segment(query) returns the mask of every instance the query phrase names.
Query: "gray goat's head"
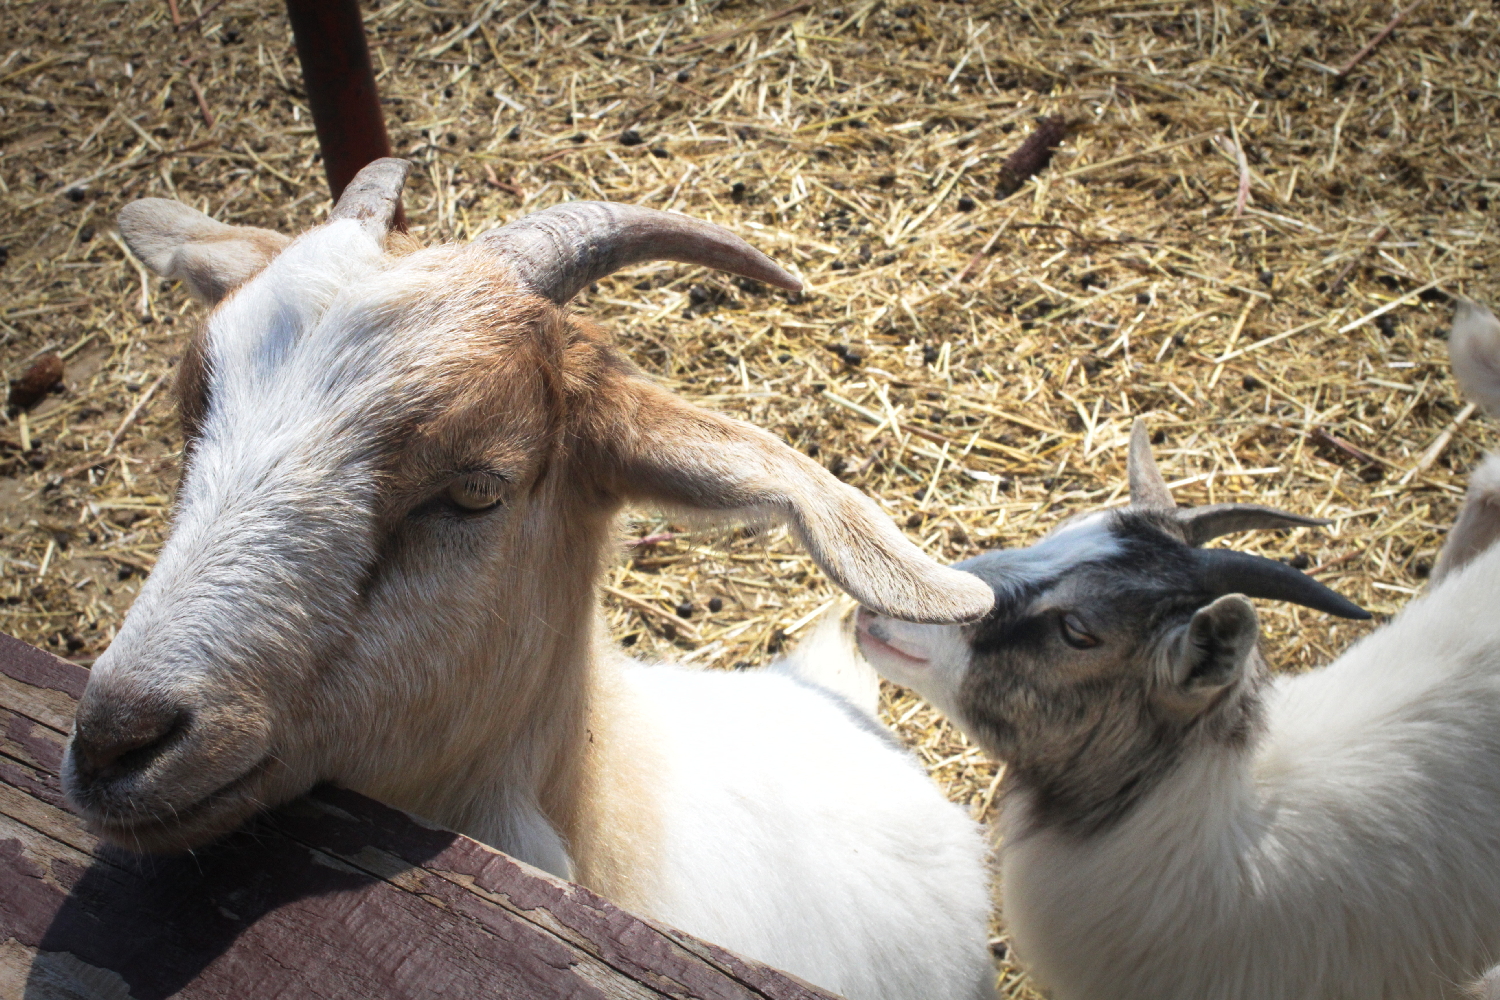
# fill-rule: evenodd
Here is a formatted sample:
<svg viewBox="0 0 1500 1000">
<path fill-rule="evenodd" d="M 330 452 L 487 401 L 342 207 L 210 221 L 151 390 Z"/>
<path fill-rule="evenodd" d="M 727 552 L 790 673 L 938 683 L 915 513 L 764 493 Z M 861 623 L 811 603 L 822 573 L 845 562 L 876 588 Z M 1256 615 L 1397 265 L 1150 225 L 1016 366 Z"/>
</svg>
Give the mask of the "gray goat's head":
<svg viewBox="0 0 1500 1000">
<path fill-rule="evenodd" d="M 1310 577 L 1280 562 L 1244 553 L 1198 546 L 1229 531 L 1328 524 L 1260 505 L 1222 504 L 1178 510 L 1153 460 L 1144 423 L 1135 422 L 1128 458 L 1131 504 L 1070 519 L 1034 547 L 994 551 L 956 565 L 991 584 L 997 599 L 991 615 L 975 624 L 948 626 L 906 624 L 863 608 L 857 619 L 861 649 L 882 675 L 914 689 L 947 713 L 989 753 L 1009 766 L 1008 781 L 1033 793 L 1036 819 L 1082 832 L 1100 829 L 1123 815 L 1175 762 L 1190 739 L 1244 745 L 1253 733 L 1262 668 L 1257 654 L 1258 620 L 1248 597 L 1288 601 L 1346 618 L 1366 618 L 1370 615 Z"/>
</svg>

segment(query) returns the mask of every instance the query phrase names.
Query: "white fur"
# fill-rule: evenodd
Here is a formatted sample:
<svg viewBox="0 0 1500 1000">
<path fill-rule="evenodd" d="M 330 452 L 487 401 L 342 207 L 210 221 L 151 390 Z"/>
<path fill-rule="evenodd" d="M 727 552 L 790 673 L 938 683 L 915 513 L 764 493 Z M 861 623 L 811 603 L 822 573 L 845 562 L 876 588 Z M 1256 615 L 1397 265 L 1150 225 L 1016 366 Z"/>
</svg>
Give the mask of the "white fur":
<svg viewBox="0 0 1500 1000">
<path fill-rule="evenodd" d="M 663 919 L 750 955 L 775 955 L 780 966 L 848 997 L 991 997 L 993 972 L 974 948 L 975 916 L 988 911 L 988 887 L 974 866 L 984 849 L 978 833 L 956 807 L 931 794 L 931 781 L 912 758 L 875 729 L 855 734 L 845 711 L 784 675 L 768 671 L 739 675 L 634 664 L 625 675 L 653 716 L 667 765 L 660 777 L 666 830 L 659 913 Z"/>
</svg>

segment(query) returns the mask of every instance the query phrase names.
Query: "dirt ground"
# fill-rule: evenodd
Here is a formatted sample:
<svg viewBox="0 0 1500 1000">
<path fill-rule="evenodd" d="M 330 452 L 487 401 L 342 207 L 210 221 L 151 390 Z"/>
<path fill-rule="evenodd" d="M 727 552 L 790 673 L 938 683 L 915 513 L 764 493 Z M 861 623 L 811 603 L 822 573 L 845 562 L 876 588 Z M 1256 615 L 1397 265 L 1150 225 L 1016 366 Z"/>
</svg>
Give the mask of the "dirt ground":
<svg viewBox="0 0 1500 1000">
<path fill-rule="evenodd" d="M 682 394 L 767 427 L 873 495 L 938 559 L 1030 542 L 1067 514 L 1122 500 L 1126 431 L 1145 414 L 1180 503 L 1246 499 L 1334 519 L 1332 527 L 1230 539 L 1231 544 L 1303 566 L 1385 619 L 1419 591 L 1492 425 L 1463 405 L 1447 363 L 1448 293 L 1496 298 L 1497 7 L 1474 0 L 1429 0 L 1347 73 L 1339 73 L 1397 12 L 1389 3 L 1147 0 L 989 3 L 452 3 L 393 0 L 365 10 L 394 148 L 417 163 L 405 204 L 417 236 L 455 241 L 566 198 L 605 198 L 686 212 L 733 228 L 806 279 L 807 292 L 791 297 L 676 264 L 647 265 L 603 282 L 576 307 L 614 328 L 639 363 Z M 87 664 L 107 645 L 166 534 L 181 442 L 165 383 L 200 309 L 127 257 L 112 226 L 115 212 L 133 197 L 178 197 L 224 220 L 296 232 L 325 217 L 328 197 L 283 8 L 272 0 L 177 1 L 154 0 L 0 3 L 0 375 L 13 380 L 47 351 L 63 356 L 63 383 L 32 409 L 0 416 L 0 628 Z M 764 663 L 833 599 L 828 583 L 783 533 L 693 532 L 641 511 L 627 520 L 605 600 L 614 634 L 637 651 L 727 668 Z M 885 713 L 955 800 L 982 816 L 992 808 L 997 770 L 921 701 L 889 688 Z M 1323 664 L 1369 627 L 1263 603 L 1270 658 L 1287 671 Z M 1068 131 L 1050 164 L 1026 180 L 1004 166 L 1043 115 L 1065 119 Z M 1030 996 L 1020 971 L 1002 960 L 1006 995 Z"/>
</svg>

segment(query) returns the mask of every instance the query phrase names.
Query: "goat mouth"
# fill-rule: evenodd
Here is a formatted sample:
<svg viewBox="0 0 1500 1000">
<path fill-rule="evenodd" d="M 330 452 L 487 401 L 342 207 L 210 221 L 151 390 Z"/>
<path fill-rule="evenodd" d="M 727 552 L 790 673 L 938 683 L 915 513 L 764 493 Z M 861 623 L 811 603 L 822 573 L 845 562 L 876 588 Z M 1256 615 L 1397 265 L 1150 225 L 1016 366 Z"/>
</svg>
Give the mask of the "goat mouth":
<svg viewBox="0 0 1500 1000">
<path fill-rule="evenodd" d="M 116 811 L 87 807 L 83 811 L 91 829 L 103 839 L 116 846 L 142 853 L 176 853 L 197 847 L 229 832 L 266 804 L 255 792 L 271 768 L 275 756 L 268 754 L 234 778 L 190 804 L 167 807 L 163 816 L 162 810 L 138 815 L 122 815 Z"/>
<path fill-rule="evenodd" d="M 891 657 L 899 661 L 915 667 L 926 667 L 931 663 L 927 658 L 919 657 L 905 651 L 878 635 L 874 629 L 878 617 L 862 608 L 857 617 L 856 630 L 860 646 L 867 654 L 872 651 Z"/>
</svg>

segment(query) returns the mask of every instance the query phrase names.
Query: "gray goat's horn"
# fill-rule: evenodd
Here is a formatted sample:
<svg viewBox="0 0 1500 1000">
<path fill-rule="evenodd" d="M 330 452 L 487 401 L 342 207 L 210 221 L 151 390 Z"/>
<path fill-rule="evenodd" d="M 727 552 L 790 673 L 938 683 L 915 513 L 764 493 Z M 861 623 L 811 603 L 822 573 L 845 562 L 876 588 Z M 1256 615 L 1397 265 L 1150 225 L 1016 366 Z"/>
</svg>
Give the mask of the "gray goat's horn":
<svg viewBox="0 0 1500 1000">
<path fill-rule="evenodd" d="M 1185 541 L 1195 547 L 1222 535 L 1243 530 L 1306 526 L 1323 526 L 1333 522 L 1282 511 L 1264 505 L 1224 503 L 1179 510 L 1151 453 L 1149 434 L 1142 418 L 1136 418 L 1132 427 L 1127 462 L 1131 506 L 1143 509 L 1170 512 Z"/>
<path fill-rule="evenodd" d="M 412 165 L 409 160 L 387 157 L 374 160 L 362 168 L 348 184 L 330 213 L 330 221 L 357 219 L 367 231 L 383 242 L 390 230 L 400 203 L 401 192 Z"/>
<path fill-rule="evenodd" d="M 621 269 L 644 261 L 667 260 L 710 267 L 795 291 L 802 287 L 798 280 L 738 236 L 717 225 L 679 215 L 633 205 L 608 202 L 582 201 L 561 204 L 529 215 L 477 238 L 505 261 L 528 288 L 558 304 L 564 304 L 588 284 Z"/>
<path fill-rule="evenodd" d="M 1232 593 L 1240 593 L 1250 597 L 1284 601 L 1319 610 L 1339 617 L 1363 620 L 1372 617 L 1369 613 L 1309 576 L 1280 562 L 1247 553 L 1224 549 L 1193 550 L 1193 557 L 1207 590 L 1216 597 Z"/>
<path fill-rule="evenodd" d="M 1257 504 L 1221 503 L 1180 510 L 1175 513 L 1175 519 L 1187 543 L 1196 547 L 1222 535 L 1244 530 L 1308 526 L 1327 526 L 1331 520 L 1300 515 Z"/>
<path fill-rule="evenodd" d="M 1142 508 L 1157 510 L 1175 510 L 1175 502 L 1162 476 L 1151 452 L 1149 433 L 1143 419 L 1137 417 L 1133 423 L 1127 460 L 1127 471 L 1131 505 Z"/>
</svg>

